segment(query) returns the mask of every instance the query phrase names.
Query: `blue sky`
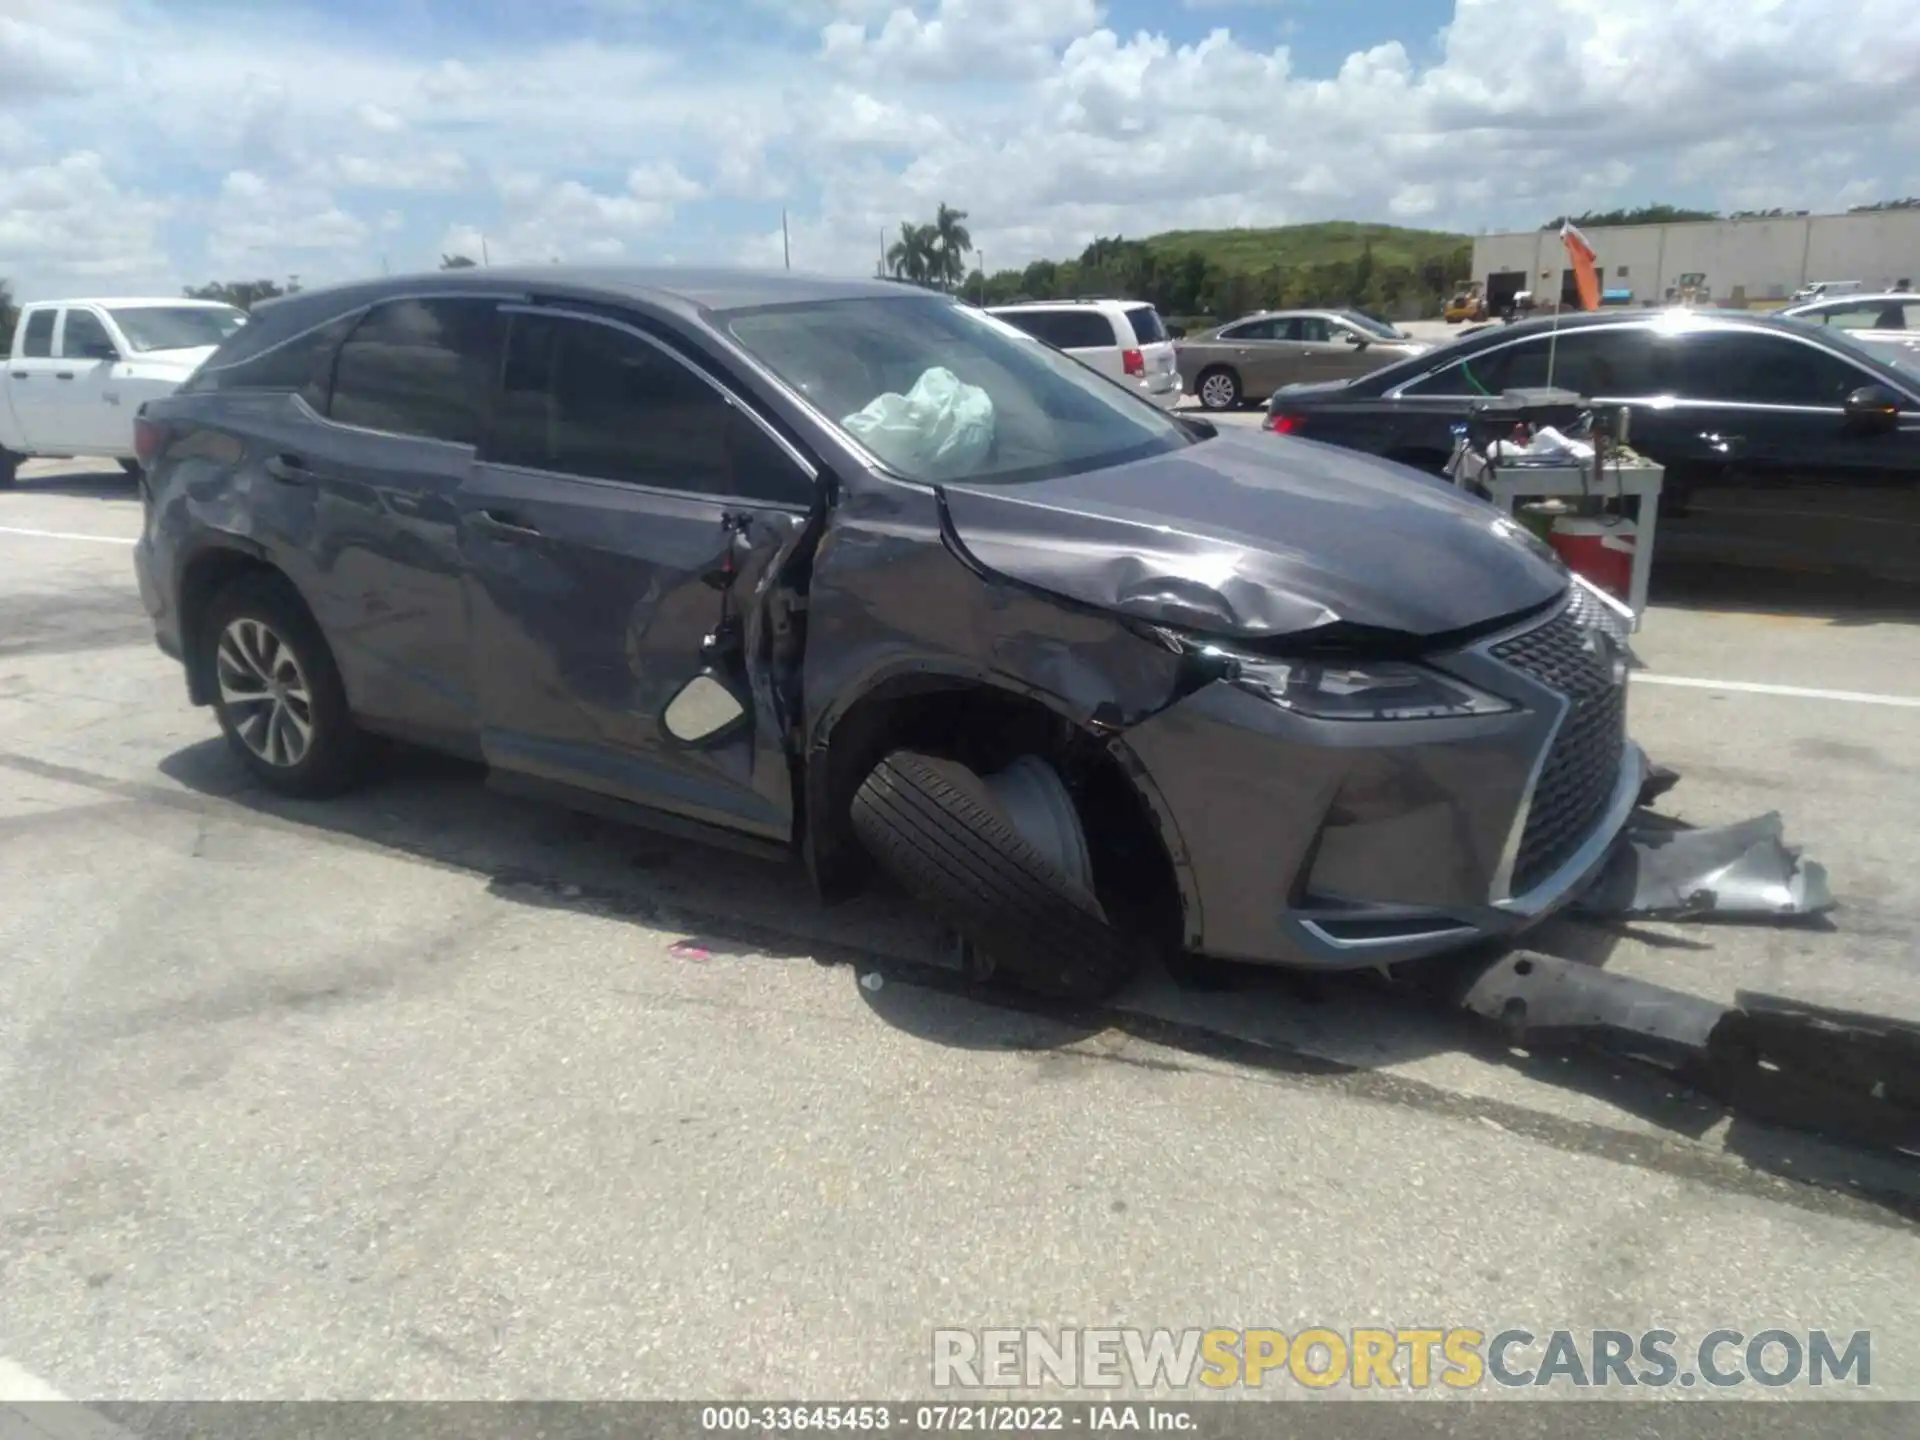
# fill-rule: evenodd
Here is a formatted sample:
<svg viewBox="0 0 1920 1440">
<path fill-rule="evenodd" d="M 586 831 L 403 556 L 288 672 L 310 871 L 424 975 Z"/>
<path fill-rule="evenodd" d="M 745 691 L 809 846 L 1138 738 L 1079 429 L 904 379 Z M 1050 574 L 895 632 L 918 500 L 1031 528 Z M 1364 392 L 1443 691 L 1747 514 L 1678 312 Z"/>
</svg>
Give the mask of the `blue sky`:
<svg viewBox="0 0 1920 1440">
<path fill-rule="evenodd" d="M 1335 0 L 306 0 L 5 0 L 0 31 L 0 267 L 21 294 L 166 290 L 194 280 L 297 273 L 308 282 L 431 265 L 452 249 L 495 259 L 779 262 L 781 210 L 788 211 L 796 264 L 822 270 L 869 270 L 883 232 L 945 200 L 964 209 L 992 268 L 1076 252 L 1097 234 L 1351 217 L 1474 231 L 1531 226 L 1559 211 L 1665 199 L 1724 207 L 1836 207 L 1920 189 L 1920 6 L 1901 0 Z"/>
</svg>

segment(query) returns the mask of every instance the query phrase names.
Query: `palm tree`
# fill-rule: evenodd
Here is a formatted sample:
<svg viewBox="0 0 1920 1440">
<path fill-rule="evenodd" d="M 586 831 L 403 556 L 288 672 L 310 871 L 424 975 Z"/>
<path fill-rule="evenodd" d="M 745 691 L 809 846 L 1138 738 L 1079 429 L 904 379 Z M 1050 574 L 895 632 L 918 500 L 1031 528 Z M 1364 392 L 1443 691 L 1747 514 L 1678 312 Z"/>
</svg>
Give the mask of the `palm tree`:
<svg viewBox="0 0 1920 1440">
<path fill-rule="evenodd" d="M 965 255 L 973 249 L 970 233 L 962 222 L 967 218 L 967 212 L 955 210 L 942 201 L 938 206 L 935 220 L 931 228 L 935 252 L 935 278 L 950 287 L 960 284 L 966 275 Z"/>
<path fill-rule="evenodd" d="M 900 228 L 900 237 L 887 251 L 887 262 L 893 276 L 917 284 L 926 284 L 942 276 L 941 258 L 936 252 L 936 233 L 934 227 L 902 221 Z"/>
</svg>

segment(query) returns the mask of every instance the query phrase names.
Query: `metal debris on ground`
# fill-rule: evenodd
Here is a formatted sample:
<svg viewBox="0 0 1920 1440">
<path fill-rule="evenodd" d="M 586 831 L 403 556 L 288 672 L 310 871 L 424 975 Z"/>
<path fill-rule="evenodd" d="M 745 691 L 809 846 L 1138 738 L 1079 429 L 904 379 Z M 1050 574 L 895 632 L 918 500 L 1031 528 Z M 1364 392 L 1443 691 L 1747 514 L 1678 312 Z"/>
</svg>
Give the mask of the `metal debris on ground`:
<svg viewBox="0 0 1920 1440">
<path fill-rule="evenodd" d="M 1597 881 L 1575 904 L 1575 912 L 1598 918 L 1642 918 L 1680 920 L 1708 918 L 1776 919 L 1820 915 L 1835 906 L 1824 868 L 1785 843 L 1782 817 L 1775 812 L 1727 826 L 1701 829 L 1671 827 L 1641 813 L 1630 822 Z"/>
</svg>

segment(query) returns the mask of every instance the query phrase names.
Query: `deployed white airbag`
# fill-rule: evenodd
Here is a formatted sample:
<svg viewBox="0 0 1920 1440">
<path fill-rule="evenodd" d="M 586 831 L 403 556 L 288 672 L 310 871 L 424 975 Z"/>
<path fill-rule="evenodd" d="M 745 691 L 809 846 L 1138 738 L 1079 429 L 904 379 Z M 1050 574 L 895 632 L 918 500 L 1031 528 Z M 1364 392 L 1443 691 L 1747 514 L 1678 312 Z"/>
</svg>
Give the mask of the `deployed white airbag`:
<svg viewBox="0 0 1920 1440">
<path fill-rule="evenodd" d="M 958 478 L 971 473 L 987 453 L 994 436 L 994 407 L 985 390 L 965 383 L 943 366 L 925 370 L 908 393 L 885 392 L 843 421 L 844 427 L 888 466 L 916 479 L 931 480 Z"/>
</svg>

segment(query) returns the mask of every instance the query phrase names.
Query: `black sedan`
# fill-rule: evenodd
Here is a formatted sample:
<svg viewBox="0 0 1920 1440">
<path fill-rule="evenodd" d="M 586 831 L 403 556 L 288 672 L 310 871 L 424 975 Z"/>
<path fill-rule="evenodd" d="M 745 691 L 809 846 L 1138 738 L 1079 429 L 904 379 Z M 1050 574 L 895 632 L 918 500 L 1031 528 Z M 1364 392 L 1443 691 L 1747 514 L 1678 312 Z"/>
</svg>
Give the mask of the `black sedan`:
<svg viewBox="0 0 1920 1440">
<path fill-rule="evenodd" d="M 135 564 L 160 647 L 183 662 L 189 699 L 212 708 L 238 760 L 269 788 L 312 797 L 352 781 L 368 734 L 394 735 L 484 760 L 496 786 L 807 864 L 824 894 L 849 894 L 874 863 L 940 911 L 1009 979 L 1052 995 L 1091 995 L 1124 981 L 1146 940 L 1224 958 L 1303 966 L 1375 966 L 1521 930 L 1579 894 L 1641 794 L 1646 767 L 1625 733 L 1625 671 L 1616 619 L 1531 536 L 1478 501 L 1365 456 L 1226 433 L 1161 410 L 1057 351 L 954 299 L 890 284 L 715 273 L 543 269 L 459 271 L 311 291 L 264 306 L 179 393 L 148 406 L 138 425 L 147 516 Z"/>
<path fill-rule="evenodd" d="M 1270 400 L 1266 428 L 1439 470 L 1452 450 L 1453 428 L 1479 400 L 1505 391 L 1550 385 L 1631 410 L 1631 445 L 1668 468 L 1660 545 L 1663 556 L 1769 568 L 1849 572 L 1904 584 L 1920 583 L 1920 368 L 1828 329 L 1737 312 L 1600 313 L 1496 327 L 1345 384 L 1288 387 Z"/>
</svg>

